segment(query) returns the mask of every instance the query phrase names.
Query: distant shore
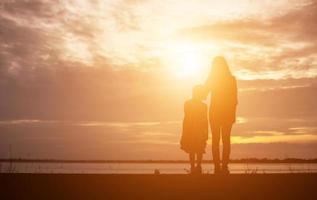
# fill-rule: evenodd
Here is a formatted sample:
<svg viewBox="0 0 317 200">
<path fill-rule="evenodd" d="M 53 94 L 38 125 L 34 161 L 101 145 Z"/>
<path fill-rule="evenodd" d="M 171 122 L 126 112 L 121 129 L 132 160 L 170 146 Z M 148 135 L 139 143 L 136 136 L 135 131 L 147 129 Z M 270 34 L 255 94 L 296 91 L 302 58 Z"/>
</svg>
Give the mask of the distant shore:
<svg viewBox="0 0 317 200">
<path fill-rule="evenodd" d="M 77 159 L 79 160 L 69 159 L 31 159 L 17 158 L 11 159 L 3 158 L 5 159 L 0 159 L 0 163 L 3 162 L 13 162 L 18 163 L 16 162 L 31 163 L 188 163 L 188 161 L 186 160 L 83 160 Z M 243 159 L 235 159 L 230 161 L 230 163 L 317 163 L 317 158 L 313 159 L 301 159 L 297 158 L 277 159 L 270 159 L 262 158 L 264 159 L 252 158 L 247 158 Z M 203 163 L 213 163 L 213 161 L 211 160 L 204 160 Z"/>
<path fill-rule="evenodd" d="M 75 199 L 121 199 L 125 200 L 158 199 L 179 199 L 183 200 L 192 199 L 198 200 L 203 199 L 277 199 L 317 199 L 317 192 L 316 187 L 317 173 L 309 174 L 249 174 L 215 175 L 145 175 L 134 175 L 128 174 L 124 175 L 76 174 L 0 174 L 0 199 L 43 199 L 47 200 L 54 199 L 66 200 Z"/>
</svg>

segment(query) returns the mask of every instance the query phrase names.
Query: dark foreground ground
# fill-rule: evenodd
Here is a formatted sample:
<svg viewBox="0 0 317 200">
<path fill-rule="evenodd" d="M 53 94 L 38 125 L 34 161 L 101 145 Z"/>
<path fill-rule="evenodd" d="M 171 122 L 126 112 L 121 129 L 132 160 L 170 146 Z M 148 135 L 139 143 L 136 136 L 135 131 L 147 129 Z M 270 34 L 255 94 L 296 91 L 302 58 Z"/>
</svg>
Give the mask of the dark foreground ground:
<svg viewBox="0 0 317 200">
<path fill-rule="evenodd" d="M 28 199 L 52 199 L 56 200 L 83 199 L 102 199 L 106 200 L 115 199 L 127 199 L 131 200 L 150 199 L 175 199 L 179 200 L 193 199 L 197 200 L 202 199 L 265 199 L 298 199 L 302 200 L 311 199 L 317 199 L 317 174 L 256 174 L 252 175 L 242 174 L 237 174 L 226 176 L 204 175 L 200 176 L 182 175 L 114 175 L 64 174 L 0 174 L 0 200 L 15 199 L 19 200 Z"/>
</svg>

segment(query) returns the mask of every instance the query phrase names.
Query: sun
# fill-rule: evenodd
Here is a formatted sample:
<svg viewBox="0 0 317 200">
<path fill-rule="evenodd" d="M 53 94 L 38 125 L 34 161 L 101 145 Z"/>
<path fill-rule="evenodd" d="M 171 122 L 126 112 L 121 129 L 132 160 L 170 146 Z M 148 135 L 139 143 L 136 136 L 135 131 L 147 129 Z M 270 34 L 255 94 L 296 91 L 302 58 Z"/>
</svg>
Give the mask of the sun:
<svg viewBox="0 0 317 200">
<path fill-rule="evenodd" d="M 204 68 L 206 64 L 206 60 L 207 60 L 208 63 L 208 58 L 206 59 L 206 57 L 203 51 L 199 46 L 189 43 L 177 43 L 173 44 L 170 44 L 167 49 L 166 52 L 165 61 L 166 59 L 166 65 L 168 69 L 171 73 L 172 74 L 178 78 L 183 79 L 194 79 L 198 77 L 199 75 L 203 73 L 203 68 Z"/>
<path fill-rule="evenodd" d="M 200 57 L 195 54 L 188 53 L 184 53 L 183 56 L 180 57 L 180 60 L 178 60 L 179 64 L 177 68 L 176 75 L 181 78 L 187 78 L 195 76 L 197 76 L 201 67 L 202 61 Z"/>
</svg>

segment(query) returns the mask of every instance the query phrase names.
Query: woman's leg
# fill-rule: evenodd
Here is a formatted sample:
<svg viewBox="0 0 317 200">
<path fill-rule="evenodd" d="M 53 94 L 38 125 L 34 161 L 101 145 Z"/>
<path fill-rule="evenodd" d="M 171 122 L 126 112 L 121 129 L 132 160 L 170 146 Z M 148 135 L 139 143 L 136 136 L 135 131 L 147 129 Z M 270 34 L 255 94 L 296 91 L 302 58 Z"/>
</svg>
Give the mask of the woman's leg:
<svg viewBox="0 0 317 200">
<path fill-rule="evenodd" d="M 201 161 L 202 163 L 202 153 L 198 153 L 196 154 L 197 156 L 197 161 L 196 170 L 198 171 L 195 171 L 199 174 L 203 173 L 202 172 Z"/>
<path fill-rule="evenodd" d="M 230 124 L 222 127 L 222 134 L 223 150 L 223 154 L 222 161 L 223 167 L 226 171 L 228 169 L 227 166 L 229 162 L 230 153 L 231 149 L 230 135 L 231 135 L 232 124 Z"/>
<path fill-rule="evenodd" d="M 220 138 L 220 126 L 212 124 L 211 128 L 212 136 L 212 148 L 213 160 L 215 167 L 215 171 L 216 173 L 219 172 L 220 168 L 220 152 L 219 148 Z"/>
</svg>

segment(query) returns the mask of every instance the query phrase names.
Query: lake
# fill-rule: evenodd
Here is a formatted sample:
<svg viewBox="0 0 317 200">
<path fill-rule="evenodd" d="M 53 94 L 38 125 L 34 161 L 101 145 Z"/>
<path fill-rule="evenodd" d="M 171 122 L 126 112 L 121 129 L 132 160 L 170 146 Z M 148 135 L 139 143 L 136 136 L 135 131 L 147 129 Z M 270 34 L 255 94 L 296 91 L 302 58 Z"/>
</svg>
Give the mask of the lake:
<svg viewBox="0 0 317 200">
<path fill-rule="evenodd" d="M 40 163 L 21 162 L 11 163 L 7 162 L 0 162 L 0 173 L 58 173 L 68 174 L 77 173 L 90 174 L 153 174 L 157 168 L 162 174 L 186 174 L 189 170 L 189 164 L 185 163 L 47 163 L 39 162 Z M 229 165 L 231 173 L 269 173 L 310 173 L 317 172 L 317 163 L 252 163 L 248 164 L 242 163 L 233 163 Z M 203 173 L 213 173 L 213 166 L 210 162 L 202 165 L 203 169 Z"/>
</svg>

